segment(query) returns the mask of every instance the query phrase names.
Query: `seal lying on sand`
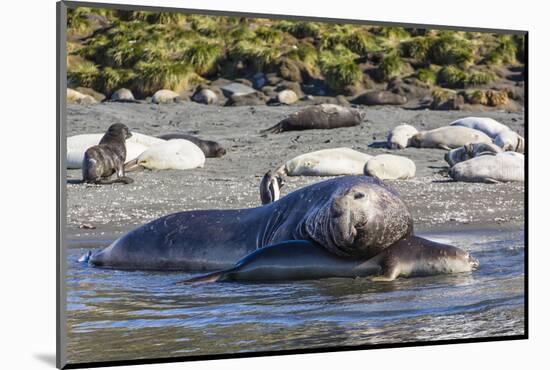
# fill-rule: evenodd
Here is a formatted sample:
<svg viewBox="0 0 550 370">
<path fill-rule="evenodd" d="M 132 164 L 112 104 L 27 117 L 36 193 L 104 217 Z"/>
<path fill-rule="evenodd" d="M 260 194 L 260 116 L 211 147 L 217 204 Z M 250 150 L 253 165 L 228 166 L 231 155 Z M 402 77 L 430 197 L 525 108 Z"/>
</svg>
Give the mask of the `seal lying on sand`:
<svg viewBox="0 0 550 370">
<path fill-rule="evenodd" d="M 97 184 L 105 184 L 122 183 L 129 184 L 134 181 L 124 175 L 124 161 L 126 157 L 126 153 L 125 140 L 132 135 L 127 126 L 118 123 L 110 126 L 106 133 L 100 141 L 98 145 L 90 147 L 85 153 L 82 165 L 82 170 L 83 182 Z M 118 178 L 114 180 L 108 180 L 115 172 Z"/>
<path fill-rule="evenodd" d="M 153 145 L 142 153 L 135 159 L 126 163 L 125 166 L 125 171 L 132 171 L 145 168 L 152 170 L 171 170 L 169 169 L 182 170 L 191 169 L 204 166 L 205 160 L 204 154 L 198 146 L 188 140 L 178 139 L 164 141 L 159 144 Z"/>
<path fill-rule="evenodd" d="M 494 155 L 503 151 L 499 146 L 491 143 L 475 143 L 473 144 L 468 144 L 458 148 L 453 149 L 446 153 L 444 157 L 445 160 L 451 167 L 458 163 L 463 162 L 472 158 L 483 155 Z"/>
<path fill-rule="evenodd" d="M 319 104 L 321 105 L 311 106 L 290 115 L 274 126 L 263 131 L 263 133 L 280 133 L 286 131 L 315 129 L 330 129 L 344 127 L 350 127 L 359 125 L 362 120 L 362 114 L 357 110 L 333 104 Z"/>
<path fill-rule="evenodd" d="M 451 123 L 450 122 L 450 126 L 458 126 L 465 127 L 473 129 L 480 131 L 484 133 L 488 136 L 493 139 L 499 134 L 505 131 L 510 130 L 509 127 L 491 118 L 485 117 L 467 117 L 460 119 L 456 120 Z"/>
<path fill-rule="evenodd" d="M 98 144 L 102 138 L 104 134 L 81 134 L 73 136 L 67 138 L 67 168 L 74 169 L 78 169 L 82 167 L 82 162 L 84 158 L 84 152 L 90 147 Z M 129 161 L 137 157 L 149 147 L 155 144 L 165 142 L 165 140 L 146 135 L 136 132 L 132 132 L 132 136 L 126 140 L 126 155 L 125 162 Z"/>
<path fill-rule="evenodd" d="M 494 138 L 494 142 L 505 151 L 512 151 L 520 153 L 524 153 L 525 149 L 525 142 L 524 138 L 512 130 L 501 132 L 501 133 Z"/>
<path fill-rule="evenodd" d="M 408 158 L 389 154 L 383 154 L 373 157 L 365 163 L 364 170 L 365 175 L 371 176 L 381 180 L 401 180 L 413 178 L 416 172 L 416 167 L 414 162 Z"/>
<path fill-rule="evenodd" d="M 275 202 L 280 198 L 280 190 L 284 184 L 284 181 L 282 177 L 273 173 L 270 169 L 264 176 L 261 181 L 260 186 L 260 198 L 263 205 Z"/>
<path fill-rule="evenodd" d="M 414 236 L 410 236 L 397 242 L 370 259 L 361 259 L 355 260 L 336 256 L 315 244 L 307 241 L 289 241 L 280 243 L 257 250 L 239 261 L 235 266 L 229 269 L 211 273 L 183 281 L 183 283 L 233 281 L 267 281 L 300 280 L 336 277 L 359 277 L 374 276 L 374 280 L 390 281 L 400 277 L 422 276 L 452 273 L 469 272 L 480 266 L 477 260 L 461 249 Z"/>
<path fill-rule="evenodd" d="M 403 149 L 409 146 L 409 141 L 414 135 L 418 133 L 418 130 L 414 127 L 410 125 L 406 124 L 402 124 L 397 126 L 389 132 L 388 136 L 387 141 L 388 148 L 393 149 Z"/>
<path fill-rule="evenodd" d="M 463 146 L 470 143 L 492 143 L 492 139 L 481 131 L 461 126 L 448 126 L 426 131 L 422 131 L 414 135 L 410 140 L 410 146 L 421 148 L 436 148 L 448 150 Z"/>
<path fill-rule="evenodd" d="M 505 152 L 490 156 L 479 156 L 457 164 L 452 167 L 449 174 L 455 181 L 492 183 L 517 181 L 524 182 L 524 155 L 516 152 Z"/>
<path fill-rule="evenodd" d="M 221 157 L 226 154 L 226 150 L 218 143 L 213 141 L 203 140 L 195 136 L 181 133 L 170 133 L 166 134 L 158 135 L 158 138 L 166 140 L 181 139 L 187 140 L 193 143 L 199 147 L 204 153 L 205 157 L 210 158 Z"/>
<path fill-rule="evenodd" d="M 92 265 L 116 268 L 139 269 L 209 270 L 230 268 L 240 259 L 258 249 L 277 243 L 290 240 L 306 240 L 317 244 L 332 254 L 350 258 L 371 258 L 396 242 L 412 234 L 412 217 L 406 206 L 395 191 L 378 180 L 364 176 L 346 176 L 319 182 L 292 192 L 276 202 L 256 208 L 241 209 L 185 211 L 162 217 L 131 231 L 114 242 L 108 247 L 91 255 L 87 261 Z"/>
<path fill-rule="evenodd" d="M 337 148 L 325 149 L 300 155 L 288 161 L 276 170 L 277 174 L 282 176 L 286 175 L 291 176 L 328 176 L 351 175 L 358 175 L 363 174 L 363 170 L 365 163 L 373 156 L 348 148 Z"/>
</svg>

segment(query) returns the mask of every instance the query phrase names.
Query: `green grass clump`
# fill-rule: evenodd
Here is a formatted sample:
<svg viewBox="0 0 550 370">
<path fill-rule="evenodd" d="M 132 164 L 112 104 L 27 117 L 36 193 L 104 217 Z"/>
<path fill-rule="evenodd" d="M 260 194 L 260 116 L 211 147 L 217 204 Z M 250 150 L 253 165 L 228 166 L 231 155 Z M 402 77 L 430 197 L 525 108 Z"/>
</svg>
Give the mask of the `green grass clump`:
<svg viewBox="0 0 550 370">
<path fill-rule="evenodd" d="M 465 81 L 465 85 L 468 86 L 473 86 L 484 85 L 488 83 L 493 82 L 496 78 L 495 74 L 484 72 L 471 72 L 467 77 Z"/>
<path fill-rule="evenodd" d="M 428 56 L 430 49 L 432 46 L 434 39 L 431 37 L 418 36 L 409 41 L 404 42 L 400 44 L 402 56 L 415 59 L 419 61 L 424 61 Z"/>
<path fill-rule="evenodd" d="M 343 42 L 346 47 L 353 52 L 359 55 L 363 55 L 367 54 L 367 52 L 376 48 L 374 41 L 370 38 L 363 32 L 356 31 L 344 37 Z"/>
<path fill-rule="evenodd" d="M 486 92 L 482 90 L 466 90 L 464 94 L 467 102 L 471 104 L 476 104 L 487 105 L 488 103 Z"/>
<path fill-rule="evenodd" d="M 262 26 L 257 29 L 256 28 L 255 34 L 258 39 L 264 42 L 269 43 L 273 45 L 279 45 L 283 38 L 283 34 L 281 31 L 274 28 Z"/>
<path fill-rule="evenodd" d="M 432 85 L 436 84 L 437 80 L 437 71 L 433 68 L 421 68 L 417 70 L 416 74 L 417 78 L 421 81 L 429 84 Z"/>
<path fill-rule="evenodd" d="M 452 88 L 463 88 L 465 84 L 467 77 L 466 73 L 460 69 L 452 65 L 446 66 L 441 69 L 438 74 L 437 80 L 439 85 Z"/>
<path fill-rule="evenodd" d="M 93 88 L 100 74 L 98 67 L 93 63 L 89 61 L 85 60 L 80 63 L 73 65 L 69 69 L 67 73 L 68 83 L 70 86 L 79 87 L 77 86 L 88 87 Z"/>
<path fill-rule="evenodd" d="M 305 42 L 300 42 L 295 49 L 286 54 L 288 58 L 302 62 L 310 72 L 317 72 L 318 53 L 316 48 L 312 44 Z"/>
<path fill-rule="evenodd" d="M 502 64 L 515 64 L 516 62 L 517 44 L 511 36 L 507 35 L 501 35 L 499 37 L 497 46 L 492 50 L 489 53 L 486 58 L 486 63 L 491 65 Z"/>
<path fill-rule="evenodd" d="M 381 36 L 391 40 L 401 41 L 410 37 L 410 35 L 405 28 L 401 27 L 382 27 L 378 29 L 378 32 Z"/>
<path fill-rule="evenodd" d="M 105 67 L 102 72 L 100 77 L 96 85 L 97 89 L 104 92 L 108 95 L 120 88 L 127 87 L 131 86 L 132 82 L 136 77 L 136 73 L 130 69 L 116 69 L 109 67 Z"/>
<path fill-rule="evenodd" d="M 337 92 L 342 90 L 344 87 L 357 84 L 362 79 L 362 73 L 358 66 L 354 60 L 355 54 L 342 46 L 341 46 L 332 51 L 324 51 L 321 55 L 320 59 L 321 65 L 321 73 L 323 74 L 326 83 L 330 89 Z"/>
<path fill-rule="evenodd" d="M 222 56 L 222 50 L 220 46 L 215 44 L 204 42 L 196 42 L 186 50 L 183 55 L 183 61 L 191 66 L 197 74 L 201 75 L 211 73 L 217 62 Z"/>
<path fill-rule="evenodd" d="M 469 42 L 451 33 L 445 33 L 437 37 L 436 37 L 429 49 L 429 58 L 433 63 L 441 65 L 453 65 L 462 67 L 466 67 L 474 62 L 475 58 L 473 45 Z"/>
<path fill-rule="evenodd" d="M 152 24 L 172 24 L 177 25 L 185 21 L 186 16 L 184 14 L 173 12 L 157 12 L 139 11 L 135 11 L 131 13 L 130 18 L 136 20 L 145 21 Z"/>
<path fill-rule="evenodd" d="M 279 21 L 274 27 L 284 32 L 288 32 L 298 39 L 310 37 L 314 38 L 319 36 L 321 32 L 321 27 L 317 23 L 311 22 L 301 22 L 283 21 Z"/>
<path fill-rule="evenodd" d="M 404 66 L 403 62 L 397 53 L 391 53 L 385 56 L 384 56 L 378 68 L 380 74 L 380 78 L 385 81 L 387 81 L 393 78 L 398 76 L 402 73 Z"/>
<path fill-rule="evenodd" d="M 190 82 L 197 81 L 197 76 L 187 64 L 180 62 L 171 62 L 138 62 L 136 65 L 136 75 L 140 77 L 135 79 L 133 85 L 133 90 L 140 92 L 140 94 L 146 96 L 154 94 L 157 90 L 167 89 L 179 91 L 186 87 Z"/>
<path fill-rule="evenodd" d="M 252 68 L 255 72 L 259 72 L 263 71 L 273 64 L 276 59 L 280 56 L 279 50 L 268 45 L 247 40 L 243 40 L 236 43 L 229 52 L 229 58 L 235 61 L 239 60 L 242 61 Z"/>
</svg>

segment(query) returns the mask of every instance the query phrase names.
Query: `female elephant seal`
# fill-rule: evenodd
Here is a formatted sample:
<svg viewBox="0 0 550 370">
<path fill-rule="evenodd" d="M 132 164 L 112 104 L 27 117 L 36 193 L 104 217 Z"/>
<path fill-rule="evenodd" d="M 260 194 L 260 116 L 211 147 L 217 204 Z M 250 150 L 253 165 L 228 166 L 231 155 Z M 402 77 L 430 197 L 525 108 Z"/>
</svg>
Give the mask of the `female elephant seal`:
<svg viewBox="0 0 550 370">
<path fill-rule="evenodd" d="M 364 169 L 365 175 L 371 176 L 381 180 L 403 180 L 413 178 L 416 172 L 416 167 L 414 162 L 408 158 L 389 154 L 381 154 L 372 158 L 365 164 Z"/>
<path fill-rule="evenodd" d="M 178 139 L 164 141 L 159 144 L 153 145 L 142 153 L 135 159 L 126 163 L 125 168 L 126 171 L 133 171 L 139 169 L 146 168 L 152 170 L 182 170 L 191 169 L 204 166 L 205 160 L 204 154 L 198 146 L 188 140 Z"/>
<path fill-rule="evenodd" d="M 510 130 L 509 127 L 491 118 L 485 117 L 467 117 L 460 119 L 456 120 L 451 123 L 450 122 L 450 126 L 458 126 L 465 127 L 473 129 L 480 131 L 484 133 L 488 136 L 493 139 L 502 132 Z"/>
<path fill-rule="evenodd" d="M 458 163 L 463 162 L 472 158 L 483 155 L 494 155 L 503 151 L 499 146 L 491 143 L 475 143 L 473 144 L 467 144 L 462 147 L 453 149 L 446 153 L 444 157 L 445 160 L 451 167 Z"/>
<path fill-rule="evenodd" d="M 289 160 L 283 165 L 277 169 L 276 173 L 282 176 L 286 175 L 291 176 L 328 176 L 351 175 L 358 175 L 363 174 L 363 170 L 365 163 L 373 156 L 348 148 L 337 148 L 325 149 L 303 154 Z"/>
<path fill-rule="evenodd" d="M 524 153 L 525 149 L 525 142 L 524 138 L 512 130 L 508 130 L 500 133 L 494 139 L 495 144 L 502 148 L 505 151 L 512 151 L 520 153 Z"/>
<path fill-rule="evenodd" d="M 493 156 L 479 156 L 457 164 L 452 167 L 449 174 L 456 181 L 493 183 L 518 181 L 516 182 L 524 182 L 524 155 L 519 153 L 511 152 L 499 153 Z"/>
<path fill-rule="evenodd" d="M 290 115 L 278 123 L 274 126 L 262 131 L 264 133 L 280 133 L 286 131 L 317 129 L 331 129 L 335 128 L 356 126 L 360 124 L 362 120 L 362 114 L 357 110 L 333 104 L 319 104 L 321 105 L 311 106 Z"/>
<path fill-rule="evenodd" d="M 125 140 L 132 135 L 127 127 L 123 124 L 118 123 L 110 126 L 98 145 L 92 146 L 85 151 L 82 166 L 83 183 L 105 184 L 122 183 L 129 184 L 134 181 L 124 175 L 124 161 L 126 157 L 126 153 Z M 114 180 L 108 180 L 115 172 L 118 178 Z"/>
<path fill-rule="evenodd" d="M 158 135 L 158 138 L 166 140 L 181 139 L 187 140 L 193 143 L 199 147 L 207 158 L 212 158 L 221 157 L 226 154 L 226 150 L 218 143 L 214 141 L 204 140 L 192 135 L 185 134 L 181 133 L 170 133 L 166 134 Z"/>
<path fill-rule="evenodd" d="M 414 127 L 410 125 L 406 124 L 401 124 L 396 127 L 390 131 L 388 136 L 387 141 L 388 148 L 393 149 L 405 149 L 409 144 L 410 140 L 414 135 L 418 133 L 418 130 Z"/>
<path fill-rule="evenodd" d="M 463 146 L 470 143 L 492 143 L 492 139 L 481 131 L 461 126 L 447 126 L 427 131 L 423 131 L 416 134 L 410 139 L 410 145 L 414 147 L 423 148 L 436 148 L 448 150 Z"/>
<path fill-rule="evenodd" d="M 468 272 L 474 270 L 479 266 L 479 262 L 465 251 L 456 247 L 435 242 L 415 236 L 410 236 L 397 242 L 370 259 L 360 259 L 356 260 L 344 258 L 334 255 L 315 244 L 307 241 L 287 241 L 260 249 L 242 259 L 232 268 L 211 273 L 183 281 L 182 283 L 236 281 L 270 281 L 315 279 L 335 277 L 350 278 L 372 276 L 374 280 L 390 281 L 400 277 L 422 276 L 453 273 Z"/>
<path fill-rule="evenodd" d="M 273 203 L 256 208 L 242 209 L 185 211 L 162 217 L 138 228 L 121 237 L 105 249 L 91 255 L 88 260 L 91 265 L 118 268 L 194 270 L 221 269 L 230 268 L 240 259 L 256 250 L 275 243 L 291 240 L 306 240 L 317 244 L 332 254 L 349 258 L 366 258 L 373 257 L 392 244 L 412 234 L 412 217 L 406 206 L 395 191 L 376 179 L 363 176 L 347 176 L 332 179 L 311 185 L 295 191 Z"/>
</svg>

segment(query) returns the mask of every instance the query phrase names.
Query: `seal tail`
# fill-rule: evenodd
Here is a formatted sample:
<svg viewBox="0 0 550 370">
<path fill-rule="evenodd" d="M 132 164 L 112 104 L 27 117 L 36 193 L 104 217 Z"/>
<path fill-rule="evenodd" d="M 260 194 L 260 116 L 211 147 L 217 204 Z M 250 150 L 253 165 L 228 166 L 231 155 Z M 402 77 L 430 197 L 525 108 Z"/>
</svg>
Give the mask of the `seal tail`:
<svg viewBox="0 0 550 370">
<path fill-rule="evenodd" d="M 260 131 L 261 134 L 270 133 L 276 133 L 274 134 L 282 133 L 283 131 L 283 127 L 282 122 L 280 122 L 275 125 L 267 129 Z"/>
<path fill-rule="evenodd" d="M 231 270 L 224 270 L 218 271 L 195 277 L 194 277 L 175 283 L 179 285 L 182 284 L 205 283 L 210 283 L 224 281 L 227 273 L 228 272 L 232 271 L 234 269 L 229 269 Z"/>
</svg>

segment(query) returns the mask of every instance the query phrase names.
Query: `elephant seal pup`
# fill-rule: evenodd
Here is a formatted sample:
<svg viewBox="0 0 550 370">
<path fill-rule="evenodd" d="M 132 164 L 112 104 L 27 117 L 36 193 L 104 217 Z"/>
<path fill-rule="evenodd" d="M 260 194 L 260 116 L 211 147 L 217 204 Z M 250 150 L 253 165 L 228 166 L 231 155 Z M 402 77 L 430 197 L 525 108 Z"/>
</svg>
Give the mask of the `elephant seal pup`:
<svg viewBox="0 0 550 370">
<path fill-rule="evenodd" d="M 461 126 L 448 126 L 426 131 L 422 131 L 414 135 L 410 140 L 410 146 L 421 148 L 436 148 L 449 150 L 463 146 L 470 143 L 492 143 L 492 139 L 481 131 Z"/>
<path fill-rule="evenodd" d="M 444 157 L 445 160 L 449 165 L 451 167 L 458 163 L 463 162 L 472 158 L 483 155 L 494 155 L 502 152 L 502 149 L 498 146 L 494 144 L 490 143 L 475 143 L 473 144 L 468 144 L 458 148 L 453 149 L 446 153 Z"/>
<path fill-rule="evenodd" d="M 516 182 L 524 182 L 524 155 L 516 152 L 499 153 L 493 156 L 479 156 L 457 164 L 452 167 L 449 174 L 455 181 L 493 183 L 518 181 Z"/>
<path fill-rule="evenodd" d="M 408 277 L 469 272 L 478 268 L 479 262 L 465 251 L 456 247 L 435 242 L 415 236 L 411 236 L 397 242 L 370 259 L 363 259 L 353 260 L 335 256 L 316 244 L 306 241 L 287 241 L 263 248 L 254 252 L 242 259 L 232 268 L 211 273 L 183 281 L 182 283 L 241 281 L 269 281 L 302 280 L 338 277 L 342 278 L 373 277 L 373 280 L 391 281 L 401 277 Z"/>
<path fill-rule="evenodd" d="M 74 169 L 81 169 L 85 151 L 90 147 L 99 144 L 104 134 L 79 134 L 67 138 L 67 168 Z M 165 140 L 142 134 L 134 131 L 131 137 L 126 140 L 126 155 L 125 162 L 127 162 L 134 159 L 152 145 L 164 142 Z"/>
<path fill-rule="evenodd" d="M 105 184 L 122 183 L 129 184 L 134 181 L 130 178 L 126 177 L 124 171 L 124 161 L 126 157 L 126 151 L 125 140 L 132 135 L 127 127 L 123 124 L 118 123 L 110 126 L 98 145 L 92 146 L 85 151 L 82 166 L 82 170 L 83 182 L 95 184 Z M 114 180 L 108 180 L 115 172 L 118 178 Z"/>
<path fill-rule="evenodd" d="M 270 169 L 264 176 L 261 181 L 260 186 L 260 198 L 263 205 L 275 202 L 280 198 L 280 190 L 284 184 L 284 181 L 282 177 L 273 173 Z"/>
<path fill-rule="evenodd" d="M 163 134 L 158 136 L 158 138 L 166 140 L 181 139 L 187 140 L 193 143 L 199 147 L 207 158 L 212 158 L 221 157 L 226 154 L 226 150 L 218 143 L 214 141 L 203 140 L 195 136 L 182 133 L 169 133 L 167 134 Z"/>
<path fill-rule="evenodd" d="M 351 175 L 362 175 L 365 164 L 373 156 L 343 147 L 339 148 L 324 149 L 300 155 L 288 161 L 276 170 L 276 173 L 281 176 L 328 176 Z"/>
<path fill-rule="evenodd" d="M 351 108 L 348 108 L 333 104 L 322 104 L 311 106 L 290 115 L 278 123 L 274 126 L 262 131 L 262 133 L 280 133 L 286 131 L 318 129 L 330 129 L 356 126 L 360 124 L 363 118 L 359 111 Z"/>
<path fill-rule="evenodd" d="M 364 259 L 372 257 L 399 240 L 411 235 L 413 230 L 412 216 L 397 192 L 378 180 L 364 176 L 345 176 L 319 182 L 297 190 L 273 203 L 258 207 L 245 209 L 199 210 L 179 212 L 156 219 L 122 236 L 105 249 L 94 253 L 86 259 L 90 265 L 128 269 L 150 269 L 199 271 L 231 268 L 240 259 L 258 249 L 287 240 L 306 240 L 317 244 L 332 254 L 354 259 Z"/>
<path fill-rule="evenodd" d="M 467 117 L 460 119 L 456 120 L 451 123 L 450 122 L 450 126 L 458 126 L 465 127 L 481 131 L 491 138 L 493 139 L 502 132 L 510 130 L 509 127 L 491 118 L 485 117 Z"/>
<path fill-rule="evenodd" d="M 381 154 L 372 158 L 365 164 L 364 169 L 365 175 L 374 177 L 381 180 L 403 180 L 413 178 L 416 172 L 416 167 L 414 162 L 408 158 L 389 154 Z"/>
<path fill-rule="evenodd" d="M 124 168 L 128 172 L 145 168 L 152 170 L 182 170 L 191 169 L 204 166 L 205 160 L 204 154 L 198 146 L 188 140 L 178 139 L 174 139 L 158 144 L 152 146 L 142 153 L 135 159 L 126 163 Z"/>
<path fill-rule="evenodd" d="M 414 127 L 407 124 L 402 124 L 397 126 L 389 132 L 388 136 L 387 141 L 388 148 L 393 149 L 405 149 L 409 144 L 410 139 L 419 131 Z"/>
<path fill-rule="evenodd" d="M 512 130 L 508 130 L 500 133 L 494 139 L 495 144 L 502 148 L 505 151 L 512 151 L 520 153 L 524 153 L 525 149 L 525 142 L 524 138 Z"/>
</svg>

